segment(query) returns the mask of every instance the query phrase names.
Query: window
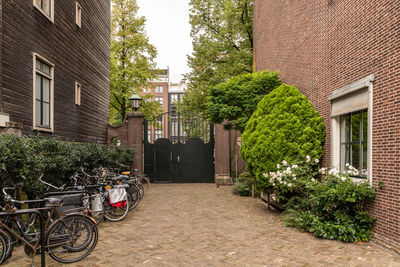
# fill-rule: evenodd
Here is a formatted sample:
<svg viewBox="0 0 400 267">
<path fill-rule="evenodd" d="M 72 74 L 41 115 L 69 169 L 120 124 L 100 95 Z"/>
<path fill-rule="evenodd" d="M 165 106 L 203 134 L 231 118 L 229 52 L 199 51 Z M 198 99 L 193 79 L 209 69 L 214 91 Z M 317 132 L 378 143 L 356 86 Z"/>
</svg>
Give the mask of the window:
<svg viewBox="0 0 400 267">
<path fill-rule="evenodd" d="M 79 106 L 81 105 L 81 84 L 80 84 L 77 82 L 75 82 L 75 104 Z"/>
<path fill-rule="evenodd" d="M 368 162 L 368 110 L 362 110 L 364 111 L 354 112 L 340 116 L 341 139 L 340 158 L 340 169 L 343 171 L 348 169 L 348 165 L 355 167 L 359 172 L 359 178 L 367 178 Z"/>
<path fill-rule="evenodd" d="M 371 168 L 372 160 L 372 114 L 373 110 L 372 99 L 374 75 L 370 75 L 360 80 L 336 90 L 329 98 L 331 102 L 331 116 L 332 120 L 331 129 L 331 163 L 333 167 L 339 168 L 341 172 L 347 170 L 349 165 L 353 166 L 359 171 L 359 175 L 353 177 L 356 179 L 369 179 L 370 183 L 372 180 L 372 173 Z"/>
<path fill-rule="evenodd" d="M 163 137 L 162 134 L 162 130 L 155 130 L 155 139 L 153 140 L 155 140 L 159 139 Z"/>
<path fill-rule="evenodd" d="M 155 97 L 155 101 L 156 101 L 161 105 L 163 105 L 163 98 L 161 97 Z"/>
<path fill-rule="evenodd" d="M 54 0 L 33 0 L 33 3 L 36 8 L 43 14 L 52 22 L 54 21 Z"/>
<path fill-rule="evenodd" d="M 76 3 L 76 23 L 79 28 L 81 28 L 81 17 L 82 9 L 81 5 L 77 2 Z"/>
<path fill-rule="evenodd" d="M 157 86 L 155 89 L 155 93 L 163 93 L 163 86 Z"/>
<path fill-rule="evenodd" d="M 53 81 L 54 71 L 54 66 L 46 60 L 35 53 L 33 59 L 34 65 L 34 90 L 33 94 L 34 98 L 33 113 L 33 125 L 34 129 L 49 131 L 53 131 L 53 89 L 54 85 Z"/>
<path fill-rule="evenodd" d="M 179 99 L 179 94 L 171 94 L 171 102 L 172 104 L 176 103 Z"/>
</svg>

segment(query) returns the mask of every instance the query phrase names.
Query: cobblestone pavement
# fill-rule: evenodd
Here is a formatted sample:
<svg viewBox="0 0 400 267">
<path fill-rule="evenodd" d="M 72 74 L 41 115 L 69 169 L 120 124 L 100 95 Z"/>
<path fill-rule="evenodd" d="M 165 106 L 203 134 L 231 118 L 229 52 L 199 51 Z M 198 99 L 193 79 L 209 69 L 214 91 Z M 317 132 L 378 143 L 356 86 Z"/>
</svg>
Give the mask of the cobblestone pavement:
<svg viewBox="0 0 400 267">
<path fill-rule="evenodd" d="M 231 187 L 216 188 L 214 184 L 172 184 L 162 185 L 153 185 L 137 209 L 130 213 L 124 221 L 116 223 L 107 222 L 100 225 L 99 243 L 94 251 L 84 260 L 72 266 L 174 266 L 341 266 L 400 266 L 400 257 L 369 243 L 351 244 L 314 238 L 311 234 L 300 232 L 292 228 L 285 228 L 277 212 L 271 211 L 255 199 L 235 196 L 230 193 Z M 6 262 L 5 266 L 29 266 L 30 260 L 24 255 L 22 248 L 18 248 L 11 259 Z M 47 266 L 61 266 L 56 262 L 49 258 Z"/>
</svg>

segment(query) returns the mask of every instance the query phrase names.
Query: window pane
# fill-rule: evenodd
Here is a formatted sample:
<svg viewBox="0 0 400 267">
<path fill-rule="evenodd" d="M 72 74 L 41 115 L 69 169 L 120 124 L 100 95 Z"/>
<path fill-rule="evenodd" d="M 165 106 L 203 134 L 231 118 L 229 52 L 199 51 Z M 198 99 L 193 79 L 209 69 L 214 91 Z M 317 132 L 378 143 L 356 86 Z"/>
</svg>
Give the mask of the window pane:
<svg viewBox="0 0 400 267">
<path fill-rule="evenodd" d="M 42 67 L 41 71 L 46 74 L 50 76 L 50 66 L 46 65 L 47 64 L 42 63 Z"/>
<path fill-rule="evenodd" d="M 36 70 L 41 70 L 41 62 L 38 60 L 36 60 Z"/>
<path fill-rule="evenodd" d="M 42 100 L 48 103 L 50 102 L 50 80 L 46 78 L 42 78 L 43 86 L 43 91 Z"/>
<path fill-rule="evenodd" d="M 350 115 L 345 115 L 341 117 L 341 142 L 348 142 L 351 140 L 349 140 L 350 122 Z"/>
<path fill-rule="evenodd" d="M 36 116 L 35 115 L 36 124 L 35 122 L 36 126 L 42 125 L 41 124 L 41 104 L 40 100 L 36 100 L 36 108 L 35 106 L 36 110 L 35 108 Z"/>
<path fill-rule="evenodd" d="M 365 143 L 361 146 L 363 146 L 363 161 L 361 173 L 362 176 L 367 176 L 368 172 L 368 155 L 367 150 L 368 146 L 367 143 Z"/>
<path fill-rule="evenodd" d="M 48 126 L 49 128 L 50 124 L 50 105 L 47 103 L 43 103 L 43 126 Z"/>
<path fill-rule="evenodd" d="M 351 147 L 351 165 L 357 169 L 360 170 L 360 144 L 352 144 Z"/>
<path fill-rule="evenodd" d="M 50 16 L 50 12 L 51 8 L 50 4 L 51 0 L 42 0 L 42 9 L 45 14 L 49 16 Z"/>
<path fill-rule="evenodd" d="M 360 130 L 361 126 L 360 121 L 360 113 L 353 113 L 351 117 L 351 126 L 352 124 L 351 131 L 351 135 L 352 141 L 359 141 L 360 139 Z"/>
<path fill-rule="evenodd" d="M 42 77 L 40 75 L 36 74 L 36 86 L 35 91 L 36 91 L 35 93 L 36 99 L 41 99 L 41 81 Z"/>
<path fill-rule="evenodd" d="M 363 128 L 363 140 L 368 140 L 368 111 L 364 111 L 362 114 Z"/>
</svg>

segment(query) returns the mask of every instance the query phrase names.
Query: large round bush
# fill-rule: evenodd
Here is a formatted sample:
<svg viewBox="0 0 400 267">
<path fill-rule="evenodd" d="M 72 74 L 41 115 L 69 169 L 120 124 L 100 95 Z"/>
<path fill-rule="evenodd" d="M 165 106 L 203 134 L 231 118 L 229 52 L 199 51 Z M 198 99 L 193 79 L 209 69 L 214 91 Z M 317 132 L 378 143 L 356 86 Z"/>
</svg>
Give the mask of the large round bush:
<svg viewBox="0 0 400 267">
<path fill-rule="evenodd" d="M 268 182 L 263 174 L 271 172 L 276 170 L 276 166 L 284 160 L 293 161 L 299 158 L 308 155 L 315 159 L 321 157 L 323 149 L 322 147 L 325 140 L 325 126 L 322 118 L 309 101 L 296 87 L 283 84 L 264 97 L 258 104 L 256 110 L 251 117 L 246 126 L 242 139 L 241 155 L 246 161 L 248 170 L 256 177 L 257 187 L 262 190 L 266 191 L 270 186 Z"/>
</svg>

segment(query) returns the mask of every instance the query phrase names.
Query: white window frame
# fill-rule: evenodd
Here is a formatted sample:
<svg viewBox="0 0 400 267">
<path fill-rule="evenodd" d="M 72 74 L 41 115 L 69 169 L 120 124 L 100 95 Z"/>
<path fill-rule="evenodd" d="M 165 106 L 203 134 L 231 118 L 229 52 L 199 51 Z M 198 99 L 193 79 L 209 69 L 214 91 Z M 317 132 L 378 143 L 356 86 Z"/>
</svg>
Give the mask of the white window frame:
<svg viewBox="0 0 400 267">
<path fill-rule="evenodd" d="M 163 102 L 163 97 L 156 96 L 155 99 L 156 103 L 157 102 L 162 106 L 164 103 L 163 104 L 164 100 Z"/>
<path fill-rule="evenodd" d="M 82 105 L 81 104 L 81 91 L 82 87 L 80 83 L 76 81 L 75 84 L 75 104 L 78 106 Z"/>
<path fill-rule="evenodd" d="M 42 8 L 35 3 L 36 1 L 37 0 L 33 0 L 33 6 L 39 10 L 43 15 L 53 23 L 54 23 L 54 11 L 55 7 L 54 4 L 54 0 L 47 0 L 49 1 L 51 6 L 50 15 L 46 14 L 42 9 Z"/>
<path fill-rule="evenodd" d="M 156 86 L 155 91 L 155 93 L 163 93 L 164 89 L 164 87 L 160 85 L 158 86 Z"/>
<path fill-rule="evenodd" d="M 341 97 L 345 97 L 345 96 L 360 90 L 367 88 L 368 92 L 368 136 L 367 140 L 368 146 L 367 160 L 368 164 L 367 180 L 372 184 L 372 147 L 372 138 L 373 120 L 372 122 L 373 114 L 373 89 L 374 75 L 370 75 L 353 83 L 343 87 L 335 91 L 331 95 L 328 99 L 332 101 Z M 340 115 L 331 117 L 331 164 L 332 166 L 340 169 L 340 145 L 341 144 L 340 133 L 341 128 L 340 121 Z M 357 182 L 361 181 L 365 181 L 365 179 L 353 178 L 353 180 Z"/>
<path fill-rule="evenodd" d="M 80 2 L 76 2 L 76 25 L 80 28 L 81 28 L 82 22 L 82 6 L 78 3 Z"/>
<path fill-rule="evenodd" d="M 33 108 L 33 125 L 32 125 L 34 130 L 49 132 L 54 132 L 54 73 L 55 65 L 49 61 L 45 58 L 36 53 L 33 53 Z M 45 63 L 50 66 L 50 76 L 40 73 L 42 75 L 46 76 L 46 78 L 50 79 L 50 128 L 46 128 L 38 126 L 36 126 L 36 73 L 38 72 L 36 69 L 36 60 L 39 60 Z"/>
</svg>

